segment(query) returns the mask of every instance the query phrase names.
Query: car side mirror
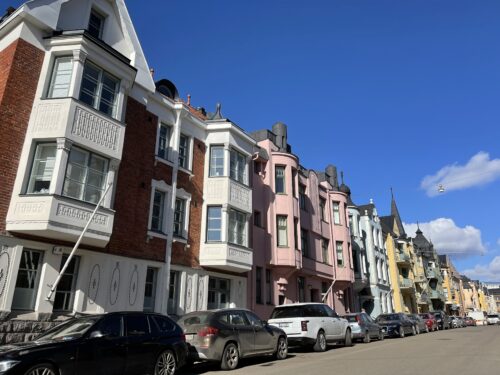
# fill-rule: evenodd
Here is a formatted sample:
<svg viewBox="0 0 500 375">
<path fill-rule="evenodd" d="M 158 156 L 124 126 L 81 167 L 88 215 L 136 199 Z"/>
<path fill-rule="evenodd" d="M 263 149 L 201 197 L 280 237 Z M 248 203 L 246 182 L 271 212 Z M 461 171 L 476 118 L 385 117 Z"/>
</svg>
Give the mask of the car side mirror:
<svg viewBox="0 0 500 375">
<path fill-rule="evenodd" d="M 102 332 L 98 330 L 91 332 L 91 335 L 90 333 L 89 338 L 99 338 L 108 337 L 109 335 Z"/>
</svg>

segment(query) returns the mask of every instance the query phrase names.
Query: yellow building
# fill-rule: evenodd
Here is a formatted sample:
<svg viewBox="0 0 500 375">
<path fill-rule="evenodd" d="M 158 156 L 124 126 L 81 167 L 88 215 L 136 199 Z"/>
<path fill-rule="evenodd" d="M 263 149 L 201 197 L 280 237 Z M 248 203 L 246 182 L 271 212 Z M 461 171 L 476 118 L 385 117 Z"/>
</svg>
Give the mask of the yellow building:
<svg viewBox="0 0 500 375">
<path fill-rule="evenodd" d="M 393 308 L 395 312 L 412 313 L 418 313 L 415 291 L 415 279 L 414 264 L 416 260 L 415 254 L 411 240 L 406 236 L 394 197 L 392 197 L 391 208 L 391 215 L 380 218 L 384 235 L 388 258 L 388 266 L 391 279 L 391 291 L 393 299 Z"/>
</svg>

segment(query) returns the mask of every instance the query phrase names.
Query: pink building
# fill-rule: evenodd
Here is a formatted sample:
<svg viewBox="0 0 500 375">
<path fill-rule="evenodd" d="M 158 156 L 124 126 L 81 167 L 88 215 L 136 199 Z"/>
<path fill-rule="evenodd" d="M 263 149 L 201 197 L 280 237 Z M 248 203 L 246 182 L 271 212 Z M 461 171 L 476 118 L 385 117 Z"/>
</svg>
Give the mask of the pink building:
<svg viewBox="0 0 500 375">
<path fill-rule="evenodd" d="M 352 285 L 354 278 L 350 239 L 346 209 L 347 195 L 339 190 L 335 167 L 328 167 L 326 173 L 307 170 L 300 166 L 298 157 L 292 153 L 287 141 L 287 126 L 281 123 L 276 123 L 271 130 L 258 131 L 252 134 L 261 149 L 254 157 L 253 192 L 253 239 L 254 263 L 248 284 L 248 307 L 266 319 L 276 305 L 299 302 L 324 302 L 335 308 L 340 314 L 352 309 Z"/>
</svg>

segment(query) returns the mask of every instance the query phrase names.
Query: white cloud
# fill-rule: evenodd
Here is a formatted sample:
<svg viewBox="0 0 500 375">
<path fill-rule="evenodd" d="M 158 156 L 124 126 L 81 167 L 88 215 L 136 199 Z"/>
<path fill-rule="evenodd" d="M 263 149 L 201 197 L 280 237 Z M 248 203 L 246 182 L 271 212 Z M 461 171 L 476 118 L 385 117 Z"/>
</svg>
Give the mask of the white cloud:
<svg viewBox="0 0 500 375">
<path fill-rule="evenodd" d="M 486 252 L 486 247 L 483 243 L 481 237 L 481 232 L 479 229 L 469 225 L 462 227 L 457 226 L 451 218 L 439 218 L 426 223 L 420 223 L 419 226 L 425 237 L 433 243 L 435 248 L 439 254 L 452 254 L 455 256 L 463 256 L 483 254 Z M 413 223 L 404 223 L 404 227 L 406 232 L 409 236 L 414 237 L 417 229 L 417 224 Z"/>
<path fill-rule="evenodd" d="M 500 282 L 500 256 L 495 256 L 489 264 L 485 265 L 477 265 L 472 269 L 463 270 L 463 274 L 474 280 L 489 281 L 496 282 Z"/>
<path fill-rule="evenodd" d="M 425 190 L 428 196 L 435 196 L 439 194 L 438 187 L 441 183 L 445 190 L 444 193 L 456 190 L 460 190 L 475 186 L 481 186 L 500 178 L 500 159 L 491 159 L 487 152 L 480 151 L 475 155 L 464 165 L 453 164 L 444 166 L 435 175 L 428 175 L 423 178 L 421 182 L 421 188 Z"/>
<path fill-rule="evenodd" d="M 497 245 L 500 246 L 500 237 L 497 241 Z"/>
</svg>

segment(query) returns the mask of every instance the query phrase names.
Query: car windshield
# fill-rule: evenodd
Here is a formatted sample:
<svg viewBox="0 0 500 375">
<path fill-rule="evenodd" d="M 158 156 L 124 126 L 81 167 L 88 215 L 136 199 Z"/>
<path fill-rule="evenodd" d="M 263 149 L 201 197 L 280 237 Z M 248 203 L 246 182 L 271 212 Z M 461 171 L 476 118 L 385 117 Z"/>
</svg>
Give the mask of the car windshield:
<svg viewBox="0 0 500 375">
<path fill-rule="evenodd" d="M 304 309 L 300 306 L 289 306 L 287 307 L 279 307 L 274 309 L 273 311 L 270 319 L 295 318 L 293 317 L 303 317 L 304 313 Z"/>
<path fill-rule="evenodd" d="M 396 321 L 400 320 L 400 318 L 398 314 L 389 314 L 385 315 L 381 315 L 376 319 L 379 321 Z"/>
<path fill-rule="evenodd" d="M 95 316 L 93 317 L 88 317 L 75 319 L 57 326 L 45 333 L 36 338 L 36 341 L 41 341 L 56 340 L 61 341 L 72 340 L 80 337 L 88 331 L 101 317 L 99 316 Z"/>
<path fill-rule="evenodd" d="M 212 313 L 207 311 L 208 312 L 198 312 L 186 315 L 177 321 L 178 324 L 184 327 L 187 327 L 192 325 L 207 324 L 209 320 L 212 315 Z"/>
</svg>

